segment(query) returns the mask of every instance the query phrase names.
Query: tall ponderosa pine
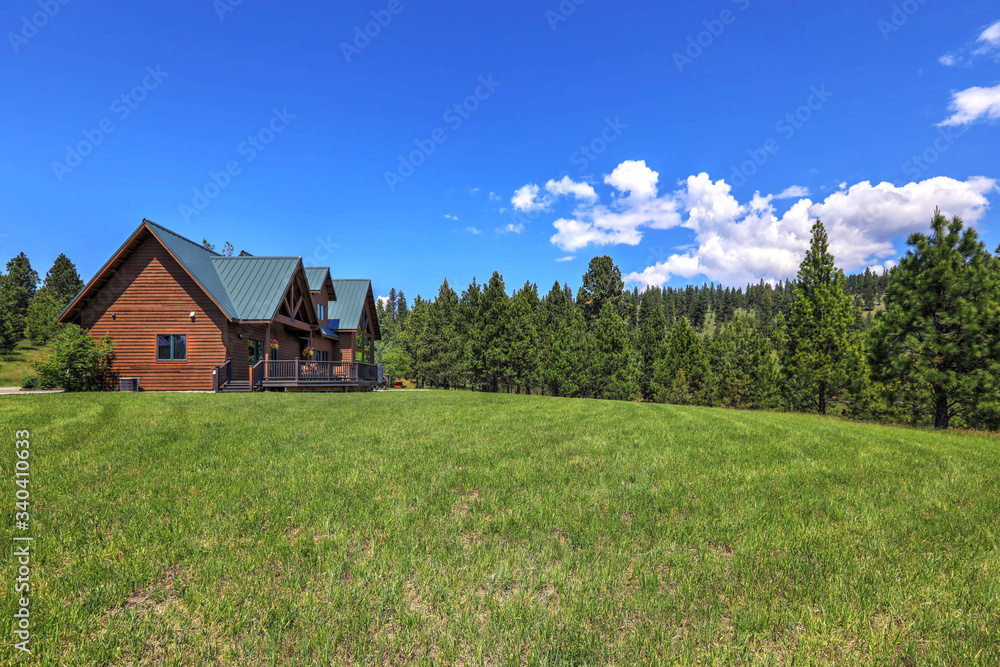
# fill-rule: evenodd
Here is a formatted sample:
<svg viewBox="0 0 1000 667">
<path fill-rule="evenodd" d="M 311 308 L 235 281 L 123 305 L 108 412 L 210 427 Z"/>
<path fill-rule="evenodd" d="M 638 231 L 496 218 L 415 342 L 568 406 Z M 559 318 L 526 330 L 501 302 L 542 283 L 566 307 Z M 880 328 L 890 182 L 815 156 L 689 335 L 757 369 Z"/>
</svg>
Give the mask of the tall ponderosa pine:
<svg viewBox="0 0 1000 667">
<path fill-rule="evenodd" d="M 862 333 L 857 326 L 860 314 L 844 290 L 844 273 L 834 265 L 834 256 L 829 252 L 827 231 L 820 220 L 813 225 L 810 247 L 800 267 L 789 320 L 783 364 L 788 395 L 794 407 L 825 414 L 831 401 L 845 398 L 852 388 L 858 394 L 858 382 L 868 377 Z"/>
<path fill-rule="evenodd" d="M 37 289 L 39 280 L 37 272 L 32 269 L 30 262 L 26 255 L 22 252 L 7 263 L 7 273 L 0 282 L 0 306 L 5 312 L 9 328 L 16 340 L 23 339 L 28 309 Z"/>
<path fill-rule="evenodd" d="M 584 274 L 582 284 L 577 297 L 577 305 L 583 309 L 585 317 L 588 323 L 592 323 L 598 319 L 606 303 L 611 303 L 620 316 L 629 318 L 629 308 L 623 294 L 624 284 L 620 270 L 609 256 L 594 257 L 589 264 L 588 271 Z"/>
<path fill-rule="evenodd" d="M 582 312 L 574 306 L 571 289 L 567 286 L 560 288 L 558 280 L 542 302 L 539 332 L 540 350 L 539 364 L 542 383 L 546 393 L 555 396 L 577 397 L 583 393 L 588 384 L 586 376 L 587 344 L 586 328 Z"/>
<path fill-rule="evenodd" d="M 681 318 L 674 324 L 664 345 L 664 349 L 654 366 L 651 389 L 655 401 L 664 403 L 687 404 L 712 404 L 712 375 L 704 343 L 685 318 Z"/>
<path fill-rule="evenodd" d="M 458 296 L 445 279 L 434 302 L 430 304 L 426 325 L 425 336 L 426 349 L 425 374 L 435 386 L 449 388 L 459 383 L 462 349 L 457 343 L 459 328 Z"/>
<path fill-rule="evenodd" d="M 538 330 L 540 305 L 536 285 L 527 282 L 511 299 L 509 310 L 510 316 L 510 338 L 509 353 L 510 381 L 518 393 L 530 393 L 537 387 L 539 380 L 538 364 L 539 360 L 539 337 Z"/>
<path fill-rule="evenodd" d="M 480 309 L 480 315 L 476 323 L 481 337 L 479 341 L 482 347 L 482 360 L 485 384 L 488 391 L 496 392 L 510 380 L 509 363 L 510 324 L 509 319 L 509 301 L 502 276 L 498 272 L 494 272 L 489 281 L 483 288 Z"/>
<path fill-rule="evenodd" d="M 661 293 L 659 289 L 649 289 L 642 295 L 638 316 L 637 349 L 640 362 L 639 382 L 642 395 L 645 400 L 653 400 L 652 383 L 653 367 L 663 351 L 668 329 L 667 321 L 663 311 Z"/>
<path fill-rule="evenodd" d="M 735 319 L 722 326 L 716 333 L 710 345 L 712 367 L 715 384 L 716 399 L 723 407 L 759 409 L 776 406 L 780 385 L 780 374 L 773 347 L 769 341 L 748 317 L 739 314 Z"/>
<path fill-rule="evenodd" d="M 627 318 L 623 317 L 617 304 L 612 301 L 606 301 L 597 320 L 591 327 L 592 343 L 589 356 L 590 366 L 590 390 L 594 397 L 615 400 L 636 400 L 640 394 L 638 382 L 639 364 L 631 339 Z"/>
<path fill-rule="evenodd" d="M 936 210 L 932 223 L 932 235 L 912 234 L 907 241 L 911 249 L 892 272 L 884 299 L 886 310 L 877 320 L 873 334 L 873 363 L 877 376 L 888 384 L 891 395 L 905 389 L 906 398 L 922 413 L 931 415 L 936 428 L 947 429 L 954 418 L 960 417 L 966 426 L 1000 428 L 1000 261 L 987 250 L 974 229 L 964 229 L 958 216 L 949 221 Z"/>
<path fill-rule="evenodd" d="M 24 335 L 38 346 L 45 343 L 60 329 L 56 318 L 75 295 L 84 287 L 74 265 L 65 254 L 59 254 L 47 274 L 42 287 L 37 291 L 28 308 L 26 316 Z"/>
</svg>

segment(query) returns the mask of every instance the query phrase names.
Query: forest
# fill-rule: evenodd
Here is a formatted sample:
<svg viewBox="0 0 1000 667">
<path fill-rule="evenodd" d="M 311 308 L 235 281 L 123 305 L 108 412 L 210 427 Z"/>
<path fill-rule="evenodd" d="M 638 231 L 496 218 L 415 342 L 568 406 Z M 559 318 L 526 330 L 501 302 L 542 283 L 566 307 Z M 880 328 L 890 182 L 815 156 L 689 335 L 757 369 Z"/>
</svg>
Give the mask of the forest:
<svg viewBox="0 0 1000 667">
<path fill-rule="evenodd" d="M 848 418 L 949 428 L 998 430 L 1000 422 L 1000 261 L 959 218 L 948 219 L 936 211 L 929 232 L 911 234 L 906 255 L 888 272 L 847 275 L 836 266 L 822 221 L 814 224 L 810 246 L 794 279 L 737 288 L 709 285 L 626 290 L 619 267 L 607 256 L 593 258 L 575 295 L 568 284 L 554 284 L 546 295 L 530 282 L 509 293 L 502 276 L 495 271 L 484 285 L 473 281 L 460 295 L 445 279 L 433 301 L 418 296 L 411 302 L 395 288 L 377 306 L 383 338 L 376 356 L 391 378 L 406 378 L 426 387 L 841 415 Z"/>
</svg>

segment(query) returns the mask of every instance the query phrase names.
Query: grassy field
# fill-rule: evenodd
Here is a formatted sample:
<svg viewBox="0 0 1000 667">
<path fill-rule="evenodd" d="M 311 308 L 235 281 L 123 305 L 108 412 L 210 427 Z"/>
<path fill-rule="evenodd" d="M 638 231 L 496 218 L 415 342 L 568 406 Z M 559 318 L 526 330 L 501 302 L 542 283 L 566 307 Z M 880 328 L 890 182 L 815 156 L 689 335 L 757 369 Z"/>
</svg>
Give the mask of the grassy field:
<svg viewBox="0 0 1000 667">
<path fill-rule="evenodd" d="M 20 387 L 23 379 L 32 373 L 31 362 L 36 361 L 48 351 L 47 347 L 36 347 L 26 340 L 20 342 L 12 355 L 8 358 L 0 358 L 0 387 Z"/>
<path fill-rule="evenodd" d="M 12 543 L 14 429 L 31 429 L 33 662 L 52 664 L 367 664 L 998 665 L 1000 656 L 1000 438 L 863 425 L 815 417 L 592 401 L 436 392 L 345 395 L 57 395 L 0 397 L 2 518 L 0 540 Z M 0 665 L 15 662 L 10 632 L 15 568 L 9 549 L 0 569 L 3 634 Z"/>
</svg>

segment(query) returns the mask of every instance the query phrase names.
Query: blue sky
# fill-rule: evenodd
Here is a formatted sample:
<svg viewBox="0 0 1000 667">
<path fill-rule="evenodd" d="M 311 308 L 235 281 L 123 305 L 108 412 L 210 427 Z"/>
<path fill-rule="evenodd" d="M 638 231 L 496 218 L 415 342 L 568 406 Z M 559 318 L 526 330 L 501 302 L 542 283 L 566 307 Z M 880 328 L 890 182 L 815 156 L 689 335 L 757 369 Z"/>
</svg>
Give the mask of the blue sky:
<svg viewBox="0 0 1000 667">
<path fill-rule="evenodd" d="M 994 1 L 801 3 L 730 0 L 696 3 L 609 3 L 596 0 L 484 3 L 377 0 L 349 3 L 207 0 L 96 6 L 74 0 L 13 0 L 2 9 L 4 105 L 0 106 L 0 168 L 3 196 L 0 255 L 26 251 L 41 274 L 64 251 L 88 279 L 144 216 L 186 235 L 262 254 L 303 255 L 307 264 L 328 263 L 337 277 L 372 277 L 378 295 L 394 287 L 431 297 L 445 276 L 458 289 L 499 269 L 512 289 L 531 279 L 545 291 L 556 278 L 577 286 L 591 256 L 609 253 L 635 284 L 735 283 L 793 275 L 812 217 L 823 215 L 845 269 L 889 265 L 909 231 L 925 229 L 935 204 L 977 223 L 992 249 L 999 243 L 996 181 L 1000 176 L 1000 10 Z"/>
</svg>

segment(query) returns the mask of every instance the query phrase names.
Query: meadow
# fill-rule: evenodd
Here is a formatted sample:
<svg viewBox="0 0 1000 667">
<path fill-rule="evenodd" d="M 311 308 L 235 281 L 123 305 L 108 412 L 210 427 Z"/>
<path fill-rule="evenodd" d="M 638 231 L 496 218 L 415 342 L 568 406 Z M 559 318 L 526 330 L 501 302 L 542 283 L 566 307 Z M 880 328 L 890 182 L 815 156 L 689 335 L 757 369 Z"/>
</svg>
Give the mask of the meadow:
<svg viewBox="0 0 1000 667">
<path fill-rule="evenodd" d="M 109 394 L 0 397 L 1 541 L 11 545 L 14 507 L 14 431 L 31 431 L 32 656 L 17 656 L 10 633 L 16 565 L 8 548 L 2 563 L 0 664 L 201 664 L 844 665 L 998 665 L 1000 659 L 1000 438 L 984 434 L 932 432 L 801 415 L 509 395 L 404 391 L 345 395 L 242 394 Z"/>
<path fill-rule="evenodd" d="M 32 363 L 37 361 L 50 350 L 45 346 L 36 346 L 23 339 L 16 347 L 11 354 L 5 357 L 0 357 L 0 387 L 20 387 L 26 377 L 33 374 Z"/>
</svg>

